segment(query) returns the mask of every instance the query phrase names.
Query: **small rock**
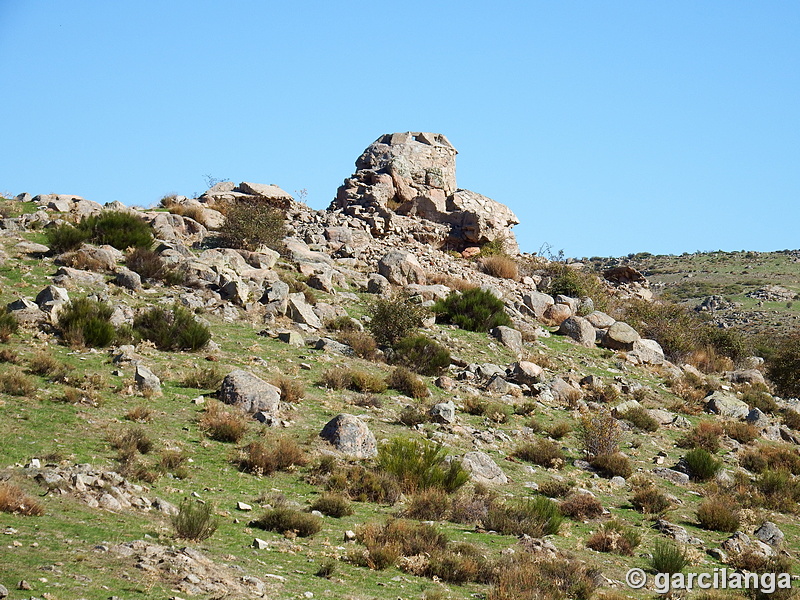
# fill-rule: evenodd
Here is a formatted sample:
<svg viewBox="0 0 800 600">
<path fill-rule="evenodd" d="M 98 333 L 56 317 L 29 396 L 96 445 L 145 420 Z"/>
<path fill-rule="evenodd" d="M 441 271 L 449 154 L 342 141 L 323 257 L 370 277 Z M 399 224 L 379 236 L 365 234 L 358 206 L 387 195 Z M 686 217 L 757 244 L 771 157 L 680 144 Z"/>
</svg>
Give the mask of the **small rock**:
<svg viewBox="0 0 800 600">
<path fill-rule="evenodd" d="M 256 537 L 252 543 L 252 547 L 258 549 L 266 549 L 270 546 L 268 542 L 264 540 Z M 269 577 L 269 575 L 266 576 Z"/>
<path fill-rule="evenodd" d="M 354 531 L 350 530 L 346 530 L 344 533 L 344 541 L 347 542 L 352 542 L 356 541 L 356 534 Z"/>
<path fill-rule="evenodd" d="M 456 409 L 452 400 L 448 400 L 447 402 L 439 403 L 432 407 L 429 412 L 434 421 L 441 423 L 450 424 L 454 422 L 456 417 Z"/>
<path fill-rule="evenodd" d="M 250 511 L 252 510 L 252 506 L 243 502 L 237 502 L 237 509 L 243 511 Z"/>
<path fill-rule="evenodd" d="M 768 544 L 771 546 L 777 547 L 781 545 L 785 537 L 784 533 L 773 523 L 769 521 L 766 521 L 753 533 L 759 540 Z"/>
<path fill-rule="evenodd" d="M 161 383 L 159 378 L 148 368 L 142 365 L 137 365 L 136 368 L 134 379 L 137 386 L 141 391 L 157 395 L 161 394 Z"/>
</svg>

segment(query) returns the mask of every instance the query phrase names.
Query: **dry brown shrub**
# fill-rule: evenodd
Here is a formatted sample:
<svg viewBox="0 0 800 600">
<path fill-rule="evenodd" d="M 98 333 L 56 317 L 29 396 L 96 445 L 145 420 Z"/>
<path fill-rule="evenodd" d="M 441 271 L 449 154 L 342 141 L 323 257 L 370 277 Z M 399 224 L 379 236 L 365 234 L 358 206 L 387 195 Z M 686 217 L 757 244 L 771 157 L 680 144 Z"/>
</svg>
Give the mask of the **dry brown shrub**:
<svg viewBox="0 0 800 600">
<path fill-rule="evenodd" d="M 709 420 L 700 422 L 684 436 L 677 441 L 677 445 L 682 448 L 701 448 L 711 453 L 715 453 L 720 448 L 720 438 L 723 433 L 723 427 L 719 424 Z"/>
<path fill-rule="evenodd" d="M 603 514 L 603 507 L 599 500 L 590 494 L 583 493 L 576 494 L 561 502 L 560 507 L 562 514 L 571 518 L 578 520 L 590 519 L 598 517 Z"/>
<path fill-rule="evenodd" d="M 285 376 L 280 376 L 272 381 L 272 384 L 279 388 L 281 393 L 281 401 L 294 404 L 299 402 L 305 397 L 305 387 L 302 382 Z"/>
<path fill-rule="evenodd" d="M 444 285 L 454 290 L 462 292 L 479 286 L 474 283 L 466 280 L 441 273 L 436 273 L 428 275 L 428 280 L 430 284 L 439 285 Z"/>
<path fill-rule="evenodd" d="M 377 353 L 377 344 L 374 338 L 369 332 L 353 330 L 344 330 L 337 337 L 338 341 L 347 345 L 352 349 L 355 355 L 366 360 L 374 360 Z"/>
<path fill-rule="evenodd" d="M 200 426 L 211 439 L 224 442 L 238 442 L 245 434 L 247 430 L 248 419 L 239 409 L 226 409 L 222 403 L 215 401 L 211 401 L 206 405 L 206 409 L 200 422 Z"/>
<path fill-rule="evenodd" d="M 308 461 L 304 451 L 295 441 L 287 438 L 279 438 L 270 441 L 269 446 L 259 441 L 253 442 L 244 447 L 240 452 L 240 456 L 237 462 L 241 470 L 257 475 L 269 475 L 276 471 L 289 469 L 294 466 L 304 466 Z"/>
<path fill-rule="evenodd" d="M 44 508 L 38 501 L 25 494 L 19 487 L 10 483 L 0 483 L 0 512 L 19 514 L 27 516 L 40 516 L 44 514 Z"/>
<path fill-rule="evenodd" d="M 515 280 L 519 277 L 519 272 L 517 264 L 512 258 L 500 255 L 494 255 L 481 259 L 481 265 L 484 272 L 494 277 Z"/>
<path fill-rule="evenodd" d="M 403 512 L 402 516 L 412 519 L 430 521 L 438 521 L 442 520 L 447 516 L 450 507 L 449 497 L 446 491 L 437 487 L 423 489 L 418 491 L 411 496 L 407 507 Z"/>
<path fill-rule="evenodd" d="M 140 405 L 128 411 L 125 416 L 126 420 L 143 423 L 149 422 L 152 418 L 151 411 L 148 407 L 143 405 Z"/>
</svg>

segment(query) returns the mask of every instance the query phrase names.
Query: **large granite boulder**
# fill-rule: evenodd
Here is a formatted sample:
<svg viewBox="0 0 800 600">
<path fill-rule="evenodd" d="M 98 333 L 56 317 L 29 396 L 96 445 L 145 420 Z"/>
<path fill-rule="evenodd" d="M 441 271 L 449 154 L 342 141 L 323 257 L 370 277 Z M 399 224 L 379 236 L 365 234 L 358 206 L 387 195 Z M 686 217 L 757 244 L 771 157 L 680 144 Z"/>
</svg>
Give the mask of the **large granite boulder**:
<svg viewBox="0 0 800 600">
<path fill-rule="evenodd" d="M 438 242 L 463 247 L 481 245 L 494 240 L 500 241 L 508 252 L 516 254 L 519 250 L 511 228 L 520 222 L 509 208 L 491 199 L 471 191 L 458 189 L 456 182 L 455 148 L 443 134 L 423 132 L 404 132 L 383 135 L 366 149 L 356 162 L 356 171 L 340 188 L 329 210 L 342 209 L 348 214 L 363 219 L 372 225 L 379 221 L 385 225 L 371 228 L 378 234 L 386 231 L 385 224 L 395 222 L 394 215 L 410 217 L 443 225 L 448 233 Z"/>
<path fill-rule="evenodd" d="M 426 280 L 425 274 L 415 255 L 410 252 L 399 250 L 393 250 L 384 255 L 378 262 L 378 272 L 390 282 L 396 285 L 404 286 L 410 283 L 424 284 Z"/>
<path fill-rule="evenodd" d="M 706 399 L 706 411 L 724 417 L 736 419 L 745 419 L 748 415 L 750 411 L 748 404 L 740 400 L 733 394 L 720 390 L 712 393 Z"/>
<path fill-rule="evenodd" d="M 481 483 L 485 485 L 506 484 L 508 480 L 504 472 L 488 454 L 478 451 L 473 451 L 465 454 L 462 458 L 462 466 L 466 471 L 470 473 L 471 479 L 477 483 Z"/>
<path fill-rule="evenodd" d="M 278 411 L 281 393 L 279 388 L 244 370 L 236 369 L 230 373 L 224 378 L 217 396 L 221 401 L 227 404 L 238 406 L 248 413 L 256 413 L 261 412 L 274 415 Z"/>
<path fill-rule="evenodd" d="M 357 417 L 349 414 L 341 413 L 328 422 L 320 433 L 321 437 L 335 446 L 337 450 L 351 457 L 362 459 L 373 457 L 377 455 L 377 445 L 375 437 L 364 422 Z"/>
<path fill-rule="evenodd" d="M 609 327 L 605 336 L 603 336 L 601 343 L 604 347 L 615 350 L 622 350 L 629 351 L 633 349 L 634 342 L 640 339 L 638 332 L 632 327 L 626 323 L 618 321 Z"/>
<path fill-rule="evenodd" d="M 577 315 L 569 317 L 562 322 L 559 327 L 558 333 L 568 336 L 581 346 L 588 347 L 594 347 L 596 339 L 596 334 L 594 326 L 586 319 Z"/>
</svg>

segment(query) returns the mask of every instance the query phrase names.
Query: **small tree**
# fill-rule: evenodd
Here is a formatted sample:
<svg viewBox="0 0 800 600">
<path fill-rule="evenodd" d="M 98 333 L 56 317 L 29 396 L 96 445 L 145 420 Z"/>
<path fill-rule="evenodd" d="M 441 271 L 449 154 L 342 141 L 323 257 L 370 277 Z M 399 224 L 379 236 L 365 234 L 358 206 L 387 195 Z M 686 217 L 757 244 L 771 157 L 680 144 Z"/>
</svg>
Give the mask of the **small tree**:
<svg viewBox="0 0 800 600">
<path fill-rule="evenodd" d="M 225 210 L 225 221 L 220 229 L 218 234 L 221 243 L 228 247 L 253 251 L 262 246 L 266 246 L 281 253 L 285 251 L 284 240 L 286 233 L 285 216 L 283 212 L 263 202 L 253 201 L 238 201 Z"/>
<path fill-rule="evenodd" d="M 176 537 L 183 539 L 187 539 L 197 541 L 201 541 L 208 538 L 216 531 L 218 524 L 218 520 L 213 515 L 214 508 L 212 504 L 202 504 L 193 500 L 185 499 L 180 505 L 178 514 L 172 516 L 172 523 L 175 530 Z"/>
<path fill-rule="evenodd" d="M 376 298 L 368 307 L 368 312 L 371 318 L 368 326 L 370 331 L 377 342 L 383 345 L 394 346 L 398 341 L 411 335 L 421 326 L 424 318 L 429 314 L 427 310 L 419 305 L 411 302 L 407 294 L 396 294 L 386 298 Z"/>
<path fill-rule="evenodd" d="M 611 455 L 617 453 L 622 436 L 622 429 L 617 419 L 606 409 L 602 409 L 594 413 L 583 415 L 580 420 L 578 430 L 578 436 L 584 453 L 587 458 L 592 459 L 602 455 Z"/>
</svg>

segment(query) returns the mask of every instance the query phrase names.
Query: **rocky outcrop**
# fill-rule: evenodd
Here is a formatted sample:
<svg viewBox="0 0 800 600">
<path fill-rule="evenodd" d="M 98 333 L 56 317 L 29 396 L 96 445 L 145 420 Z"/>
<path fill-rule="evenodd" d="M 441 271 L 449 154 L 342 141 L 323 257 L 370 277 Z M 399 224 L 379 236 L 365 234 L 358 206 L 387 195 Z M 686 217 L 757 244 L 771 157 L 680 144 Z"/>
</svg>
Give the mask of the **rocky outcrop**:
<svg viewBox="0 0 800 600">
<path fill-rule="evenodd" d="M 412 217 L 445 226 L 441 229 L 423 232 L 428 241 L 460 248 L 484 244 L 491 241 L 500 241 L 508 252 L 516 254 L 520 251 L 510 228 L 520 222 L 509 208 L 481 194 L 457 188 L 455 158 L 457 151 L 443 134 L 422 132 L 405 132 L 384 135 L 370 145 L 356 161 L 357 170 L 340 188 L 329 210 L 340 210 L 370 222 L 373 235 L 387 234 L 402 220 L 396 217 Z"/>
</svg>

